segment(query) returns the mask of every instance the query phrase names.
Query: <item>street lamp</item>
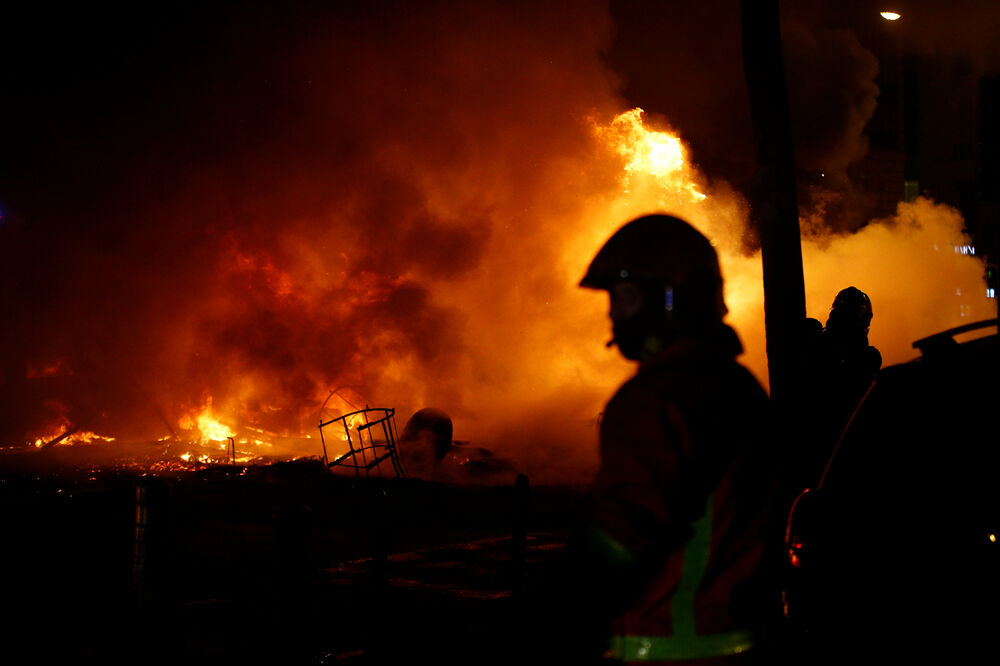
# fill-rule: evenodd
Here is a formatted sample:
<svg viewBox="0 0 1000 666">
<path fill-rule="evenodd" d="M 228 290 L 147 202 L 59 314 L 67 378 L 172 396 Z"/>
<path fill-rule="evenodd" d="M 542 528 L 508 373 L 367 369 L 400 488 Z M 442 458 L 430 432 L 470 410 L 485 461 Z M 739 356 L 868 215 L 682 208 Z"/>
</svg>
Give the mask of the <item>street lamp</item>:
<svg viewBox="0 0 1000 666">
<path fill-rule="evenodd" d="M 893 11 L 881 11 L 880 16 L 884 19 L 890 21 L 895 21 L 901 18 L 901 14 Z"/>
</svg>

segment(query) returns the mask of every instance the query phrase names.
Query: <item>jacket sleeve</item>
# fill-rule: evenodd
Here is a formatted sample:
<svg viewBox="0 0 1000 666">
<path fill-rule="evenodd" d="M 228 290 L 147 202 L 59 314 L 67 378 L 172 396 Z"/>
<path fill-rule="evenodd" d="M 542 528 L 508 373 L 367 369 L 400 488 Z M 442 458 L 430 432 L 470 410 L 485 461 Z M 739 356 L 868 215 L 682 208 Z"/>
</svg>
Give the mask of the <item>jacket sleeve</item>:
<svg viewBox="0 0 1000 666">
<path fill-rule="evenodd" d="M 693 513 L 704 507 L 704 494 L 699 495 L 693 487 L 691 437 L 689 425 L 677 404 L 665 399 L 633 380 L 625 385 L 607 406 L 601 427 L 600 467 L 594 482 L 591 526 L 634 557 L 639 563 L 651 551 L 673 550 L 690 536 L 690 523 L 699 517 Z"/>
</svg>

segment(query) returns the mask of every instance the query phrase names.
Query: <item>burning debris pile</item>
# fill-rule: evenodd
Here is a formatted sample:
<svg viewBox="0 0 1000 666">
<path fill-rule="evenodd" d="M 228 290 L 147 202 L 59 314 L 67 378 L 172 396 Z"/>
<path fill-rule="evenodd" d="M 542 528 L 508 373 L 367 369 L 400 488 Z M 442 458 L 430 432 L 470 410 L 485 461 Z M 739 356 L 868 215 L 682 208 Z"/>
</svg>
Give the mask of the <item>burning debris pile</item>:
<svg viewBox="0 0 1000 666">
<path fill-rule="evenodd" d="M 627 218 L 661 209 L 687 218 L 716 244 L 725 273 L 730 320 L 745 342 L 745 364 L 766 379 L 760 270 L 744 199 L 736 188 L 697 169 L 692 149 L 665 118 L 627 104 L 602 54 L 612 40 L 613 26 L 600 2 L 568 13 L 543 5 L 478 5 L 382 13 L 377 10 L 294 18 L 278 26 L 251 15 L 223 35 L 226 55 L 166 69 L 131 99 L 111 98 L 107 105 L 139 104 L 131 125 L 90 118 L 93 127 L 67 126 L 101 162 L 93 171 L 57 172 L 51 191 L 25 186 L 23 212 L 3 225 L 7 290 L 2 293 L 12 321 L 5 333 L 3 391 L 10 413 L 0 434 L 4 447 L 50 449 L 71 446 L 131 450 L 177 465 L 248 463 L 324 455 L 318 425 L 371 405 L 389 405 L 405 418 L 430 404 L 446 409 L 470 456 L 481 447 L 534 473 L 576 476 L 594 465 L 595 422 L 606 397 L 631 369 L 606 348 L 605 305 L 575 287 L 592 252 Z M 890 364 L 911 356 L 910 341 L 932 331 L 990 315 L 979 259 L 954 250 L 967 244 L 957 212 L 927 199 L 900 205 L 897 216 L 846 233 L 819 208 L 806 212 L 805 268 L 810 315 L 820 317 L 839 288 L 856 283 L 871 295 L 877 313 L 870 336 Z M 841 138 L 830 150 L 842 156 L 844 144 L 861 145 L 870 94 L 832 134 Z M 350 452 L 349 444 L 325 442 L 330 461 Z M 872 72 L 851 41 L 849 51 L 869 78 Z M 793 34 L 808 57 L 808 35 Z M 821 164 L 821 141 L 810 158 Z"/>
</svg>

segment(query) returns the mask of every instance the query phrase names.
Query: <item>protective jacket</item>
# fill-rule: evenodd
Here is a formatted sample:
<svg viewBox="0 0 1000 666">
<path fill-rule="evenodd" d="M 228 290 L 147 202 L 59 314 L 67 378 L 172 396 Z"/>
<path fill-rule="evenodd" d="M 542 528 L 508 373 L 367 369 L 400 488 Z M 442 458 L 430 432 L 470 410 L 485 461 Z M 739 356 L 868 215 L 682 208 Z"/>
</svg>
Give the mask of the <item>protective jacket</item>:
<svg viewBox="0 0 1000 666">
<path fill-rule="evenodd" d="M 776 521 L 772 508 L 776 498 L 778 475 L 769 428 L 769 400 L 757 380 L 734 359 L 743 350 L 734 331 L 721 323 L 705 335 L 675 340 L 658 356 L 643 363 L 635 376 L 622 386 L 606 407 L 601 425 L 600 466 L 593 491 L 592 522 L 608 549 L 631 561 L 640 581 L 624 613 L 614 620 L 611 647 L 615 656 L 625 661 L 696 663 L 747 653 L 755 642 L 754 630 L 765 616 L 772 591 L 767 575 L 765 549 Z"/>
</svg>

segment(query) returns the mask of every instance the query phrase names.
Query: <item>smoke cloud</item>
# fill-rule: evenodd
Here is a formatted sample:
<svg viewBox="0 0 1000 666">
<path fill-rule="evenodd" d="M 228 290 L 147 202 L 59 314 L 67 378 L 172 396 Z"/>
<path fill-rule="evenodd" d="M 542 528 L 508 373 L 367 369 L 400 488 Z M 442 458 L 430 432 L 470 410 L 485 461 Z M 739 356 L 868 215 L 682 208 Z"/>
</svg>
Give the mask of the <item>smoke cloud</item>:
<svg viewBox="0 0 1000 666">
<path fill-rule="evenodd" d="M 618 4 L 485 2 L 263 10 L 214 14 L 195 30 L 206 39 L 170 58 L 147 56 L 148 77 L 130 87 L 124 79 L 138 72 L 124 65 L 96 81 L 95 99 L 70 105 L 75 113 L 20 147 L 26 157 L 3 201 L 15 213 L 5 217 L 5 307 L 10 314 L 6 367 L 27 367 L 27 376 L 8 371 L 4 391 L 19 395 L 27 433 L 63 408 L 73 423 L 126 440 L 153 441 L 176 432 L 184 417 L 207 406 L 234 431 L 262 431 L 284 442 L 288 455 L 318 455 L 315 427 L 324 403 L 327 417 L 361 404 L 396 407 L 400 430 L 408 415 L 428 405 L 447 411 L 455 422 L 455 438 L 486 447 L 547 479 L 583 478 L 596 460 L 596 422 L 604 403 L 633 369 L 604 344 L 610 333 L 601 296 L 575 288 L 595 250 L 620 224 L 658 209 L 686 216 L 715 242 L 722 258 L 732 322 L 746 342 L 745 364 L 765 379 L 759 255 L 746 255 L 747 215 L 733 164 L 748 164 L 750 145 L 742 84 L 728 79 L 670 88 L 693 106 L 674 116 L 670 104 L 649 107 L 647 129 L 674 129 L 688 142 L 689 158 L 705 168 L 683 174 L 696 193 L 641 174 L 623 182 L 625 157 L 607 142 L 612 119 L 635 103 L 613 52 L 630 29 Z M 961 242 L 961 220 L 953 210 L 922 199 L 857 234 L 818 238 L 804 247 L 810 314 L 822 319 L 836 291 L 851 283 L 869 293 L 876 309 L 871 338 L 889 362 L 906 358 L 911 340 L 985 313 L 980 263 L 952 249 Z M 837 90 L 804 89 L 801 104 L 815 111 L 802 141 L 803 158 L 817 168 L 842 169 L 863 151 L 862 127 L 872 107 L 871 61 L 848 35 L 793 30 L 788 35 L 802 77 L 842 69 L 844 79 L 824 78 Z M 713 68 L 704 51 L 680 44 L 673 52 L 682 64 Z M 691 118 L 700 110 L 732 121 L 713 134 Z M 723 72 L 743 74 L 725 50 Z M 32 89 L 46 105 L 54 96 Z"/>
</svg>

